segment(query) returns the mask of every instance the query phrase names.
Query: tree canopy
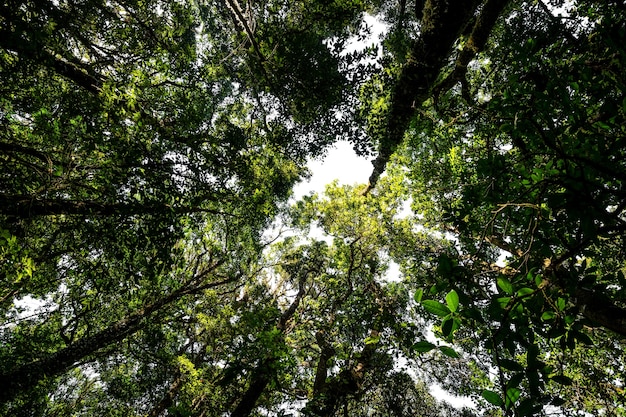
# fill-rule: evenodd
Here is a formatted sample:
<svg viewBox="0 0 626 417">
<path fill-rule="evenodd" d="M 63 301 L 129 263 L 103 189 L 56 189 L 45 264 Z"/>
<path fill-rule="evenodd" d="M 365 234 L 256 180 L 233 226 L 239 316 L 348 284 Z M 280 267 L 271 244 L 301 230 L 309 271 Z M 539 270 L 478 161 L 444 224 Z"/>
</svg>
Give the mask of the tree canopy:
<svg viewBox="0 0 626 417">
<path fill-rule="evenodd" d="M 8 0 L 0 8 L 0 415 L 25 416 L 383 416 L 625 416 L 626 258 L 626 18 L 623 1 L 561 0 L 315 0 L 283 1 Z M 358 154 L 372 159 L 372 174 L 360 184 L 329 184 L 324 191 L 293 199 L 292 186 L 308 177 L 307 160 L 322 157 L 336 141 L 349 141 Z M 459 410 L 429 394 L 431 384 L 472 400 L 473 405 Z M 371 39 L 371 20 L 385 28 L 380 39 Z"/>
</svg>

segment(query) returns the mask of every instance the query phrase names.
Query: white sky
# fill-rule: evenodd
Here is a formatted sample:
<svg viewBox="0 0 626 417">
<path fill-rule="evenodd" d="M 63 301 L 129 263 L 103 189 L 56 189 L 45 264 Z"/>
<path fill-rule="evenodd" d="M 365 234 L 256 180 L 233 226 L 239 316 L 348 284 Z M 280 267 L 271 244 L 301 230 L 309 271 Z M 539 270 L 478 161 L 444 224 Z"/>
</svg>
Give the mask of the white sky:
<svg viewBox="0 0 626 417">
<path fill-rule="evenodd" d="M 349 185 L 358 184 L 366 184 L 373 168 L 370 160 L 362 157 L 358 157 L 349 143 L 343 141 L 338 143 L 330 149 L 327 156 L 321 160 L 310 160 L 308 166 L 312 174 L 311 180 L 300 183 L 294 187 L 294 195 L 295 199 L 299 199 L 303 196 L 313 192 L 323 192 L 326 185 L 337 179 L 340 184 L 345 184 Z"/>
</svg>

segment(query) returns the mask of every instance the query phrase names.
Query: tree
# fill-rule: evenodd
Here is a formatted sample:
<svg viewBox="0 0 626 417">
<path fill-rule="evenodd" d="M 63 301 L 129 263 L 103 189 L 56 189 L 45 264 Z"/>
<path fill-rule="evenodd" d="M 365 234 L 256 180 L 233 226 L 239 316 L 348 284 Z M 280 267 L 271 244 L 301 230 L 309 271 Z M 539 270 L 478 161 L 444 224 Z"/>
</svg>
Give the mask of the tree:
<svg viewBox="0 0 626 417">
<path fill-rule="evenodd" d="M 576 361 L 574 354 L 577 344 L 600 345 L 624 333 L 624 310 L 621 244 L 623 221 L 621 189 L 622 168 L 619 134 L 623 127 L 623 82 L 621 78 L 622 52 L 615 44 L 622 22 L 620 13 L 608 5 L 575 4 L 568 17 L 558 16 L 542 2 L 515 11 L 508 22 L 492 31 L 490 51 L 478 56 L 473 69 L 466 69 L 459 90 L 447 90 L 449 75 L 434 87 L 432 99 L 420 110 L 407 134 L 399 161 L 408 171 L 414 210 L 424 216 L 424 222 L 456 237 L 458 253 L 439 258 L 437 274 L 448 283 L 430 291 L 441 301 L 453 288 L 467 308 L 458 314 L 490 354 L 500 371 L 495 397 L 490 391 L 484 397 L 512 414 L 535 415 L 541 411 L 535 403 L 547 385 L 572 383 Z M 589 396 L 585 401 L 587 409 L 600 413 L 623 407 L 621 400 L 602 404 Z M 594 17 L 602 15 L 601 24 L 573 25 L 585 12 Z M 444 327 L 452 315 L 441 309 L 443 335 L 451 336 L 457 326 Z M 560 368 L 546 365 L 545 349 L 562 358 Z M 493 264 L 501 251 L 508 254 L 508 266 L 503 268 Z M 588 374 L 603 373 L 605 364 L 588 365 Z M 613 356 L 621 357 L 621 346 Z M 572 370 L 567 368 L 570 353 Z"/>
<path fill-rule="evenodd" d="M 542 415 L 557 407 L 563 413 L 624 414 L 623 381 L 613 372 L 622 362 L 626 317 L 623 241 L 624 223 L 624 18 L 618 2 L 477 0 L 376 1 L 162 2 L 88 0 L 81 2 L 9 2 L 0 6 L 0 171 L 0 274 L 2 413 L 16 415 L 76 414 L 171 415 L 283 415 L 292 410 L 304 415 L 454 413 L 424 396 L 423 384 L 434 381 L 456 392 L 473 395 L 480 412 L 493 415 Z M 306 158 L 320 156 L 337 138 L 349 139 L 360 153 L 375 155 L 369 185 L 328 187 L 325 195 L 311 195 L 289 206 L 291 185 L 306 175 Z M 388 25 L 379 56 L 375 47 L 348 53 L 352 38 L 366 37 L 365 11 Z M 386 271 L 397 264 L 401 277 L 390 281 Z M 399 386 L 407 389 L 404 401 L 390 394 Z M 310 230 L 322 230 L 321 238 L 309 237 Z"/>
<path fill-rule="evenodd" d="M 2 138 L 2 183 L 0 187 L 3 283 L 1 296 L 3 376 L 8 410 L 35 413 L 46 401 L 37 399 L 34 384 L 46 385 L 40 391 L 44 399 L 64 372 L 95 360 L 117 343 L 147 331 L 147 318 L 169 321 L 162 309 L 183 298 L 192 304 L 206 284 L 188 282 L 187 262 L 194 264 L 219 260 L 220 274 L 214 281 L 226 283 L 245 275 L 246 264 L 260 255 L 262 232 L 302 171 L 303 158 L 320 150 L 316 142 L 292 142 L 287 114 L 271 121 L 257 116 L 271 110 L 260 104 L 266 83 L 246 74 L 253 64 L 235 31 L 199 31 L 202 26 L 232 19 L 225 7 L 164 3 L 130 2 L 15 2 L 2 5 Z M 46 304 L 27 319 L 13 301 L 38 300 Z M 18 398 L 28 385 L 33 391 Z M 17 375 L 29 380 L 24 383 L 15 379 Z M 187 247 L 200 252 L 188 255 Z"/>
</svg>

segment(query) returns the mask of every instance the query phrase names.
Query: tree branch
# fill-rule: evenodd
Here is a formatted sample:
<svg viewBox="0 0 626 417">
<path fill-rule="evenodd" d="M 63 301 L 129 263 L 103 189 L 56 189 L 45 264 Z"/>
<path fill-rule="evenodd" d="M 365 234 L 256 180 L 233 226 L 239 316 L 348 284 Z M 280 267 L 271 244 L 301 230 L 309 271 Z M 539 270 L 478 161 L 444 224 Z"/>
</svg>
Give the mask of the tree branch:
<svg viewBox="0 0 626 417">
<path fill-rule="evenodd" d="M 192 206 L 172 206 L 167 204 L 150 202 L 146 203 L 126 203 L 122 202 L 112 203 L 105 203 L 89 200 L 82 201 L 58 199 L 40 199 L 25 195 L 0 195 L 0 215 L 14 216 L 20 218 L 27 218 L 43 216 L 63 215 L 102 216 L 121 215 L 126 216 L 142 214 L 154 214 L 167 212 L 180 213 L 190 213 L 203 212 L 222 215 L 229 213 Z"/>
<path fill-rule="evenodd" d="M 112 344 L 120 341 L 142 329 L 145 322 L 155 312 L 187 295 L 195 294 L 207 288 L 220 286 L 230 282 L 236 278 L 230 278 L 223 281 L 214 282 L 199 286 L 190 286 L 189 283 L 197 280 L 194 276 L 190 281 L 177 290 L 168 295 L 148 304 L 93 335 L 84 337 L 68 346 L 31 363 L 19 365 L 0 375 L 0 403 L 10 400 L 20 393 L 25 391 L 37 385 L 43 378 L 54 378 L 74 367 L 77 362 Z M 219 260 L 209 268 L 214 271 L 224 262 Z"/>
<path fill-rule="evenodd" d="M 89 92 L 98 95 L 101 90 L 103 82 L 102 78 L 97 75 L 90 74 L 89 71 L 75 63 L 65 60 L 54 55 L 46 49 L 43 45 L 39 45 L 21 37 L 12 31 L 4 30 L 0 32 L 0 45 L 4 48 L 16 52 L 19 56 L 44 65 L 53 70 L 62 76 L 72 81 Z"/>
</svg>

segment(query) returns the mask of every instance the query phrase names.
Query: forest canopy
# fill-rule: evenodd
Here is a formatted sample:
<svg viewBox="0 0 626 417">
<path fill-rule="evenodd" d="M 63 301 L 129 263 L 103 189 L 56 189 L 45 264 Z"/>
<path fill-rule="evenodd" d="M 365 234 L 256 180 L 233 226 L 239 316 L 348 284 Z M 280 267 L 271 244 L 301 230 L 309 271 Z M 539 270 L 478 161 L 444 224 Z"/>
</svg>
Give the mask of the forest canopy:
<svg viewBox="0 0 626 417">
<path fill-rule="evenodd" d="M 624 1 L 498 0 L 156 0 L 6 0 L 0 8 L 0 416 L 404 416 L 625 416 L 626 260 L 626 17 Z M 338 141 L 349 141 L 358 154 L 372 159 L 372 174 L 360 184 L 329 184 L 324 191 L 293 199 L 293 185 L 308 178 L 307 160 L 321 157 Z M 428 390 L 434 384 L 474 404 L 461 410 L 433 397 Z M 372 39 L 371 21 L 385 28 L 380 39 Z"/>
</svg>

